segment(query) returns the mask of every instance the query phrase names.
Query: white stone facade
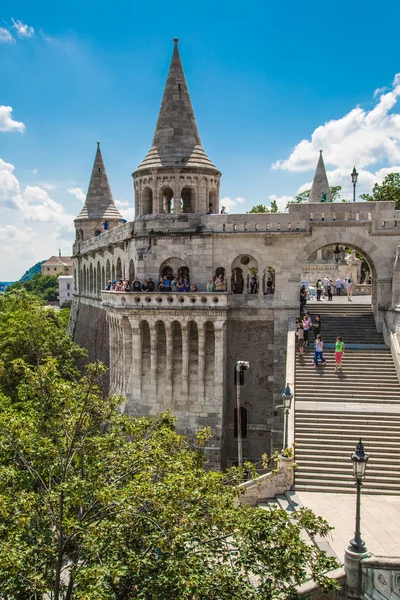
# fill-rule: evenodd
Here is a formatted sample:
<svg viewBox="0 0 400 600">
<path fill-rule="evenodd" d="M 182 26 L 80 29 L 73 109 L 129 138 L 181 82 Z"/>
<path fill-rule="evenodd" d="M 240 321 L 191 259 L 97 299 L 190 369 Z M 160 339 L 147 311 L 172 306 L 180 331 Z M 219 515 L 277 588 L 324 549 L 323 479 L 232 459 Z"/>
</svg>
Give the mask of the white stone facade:
<svg viewBox="0 0 400 600">
<path fill-rule="evenodd" d="M 58 277 L 59 295 L 59 303 L 61 307 L 65 302 L 72 302 L 74 294 L 74 279 L 72 275 Z"/>
</svg>

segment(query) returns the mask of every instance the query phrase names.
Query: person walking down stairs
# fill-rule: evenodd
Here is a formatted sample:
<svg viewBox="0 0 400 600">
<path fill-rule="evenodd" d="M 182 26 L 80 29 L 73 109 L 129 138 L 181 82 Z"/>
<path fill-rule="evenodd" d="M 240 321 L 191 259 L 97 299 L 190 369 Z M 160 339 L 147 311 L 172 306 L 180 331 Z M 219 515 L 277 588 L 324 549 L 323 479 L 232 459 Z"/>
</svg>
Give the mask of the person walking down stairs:
<svg viewBox="0 0 400 600">
<path fill-rule="evenodd" d="M 321 360 L 322 366 L 325 366 L 326 362 L 326 361 L 323 356 L 323 341 L 321 335 L 317 335 L 315 342 L 315 346 L 314 359 L 313 363 L 315 370 L 318 366 L 318 361 Z"/>
</svg>

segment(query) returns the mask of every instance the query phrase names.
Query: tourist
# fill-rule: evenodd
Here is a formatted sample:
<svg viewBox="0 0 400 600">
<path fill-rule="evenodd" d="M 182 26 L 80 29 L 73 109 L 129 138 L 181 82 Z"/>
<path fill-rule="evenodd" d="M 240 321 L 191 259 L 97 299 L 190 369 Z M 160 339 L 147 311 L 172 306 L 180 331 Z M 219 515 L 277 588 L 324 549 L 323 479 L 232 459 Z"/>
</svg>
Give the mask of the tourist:
<svg viewBox="0 0 400 600">
<path fill-rule="evenodd" d="M 185 292 L 189 292 L 190 290 L 190 284 L 188 280 L 189 279 L 185 277 L 183 281 L 183 291 Z"/>
<path fill-rule="evenodd" d="M 214 292 L 215 290 L 214 282 L 212 280 L 208 280 L 210 281 L 207 284 L 207 292 Z"/>
<path fill-rule="evenodd" d="M 257 281 L 255 276 L 252 276 L 250 282 L 250 293 L 253 294 L 257 294 Z"/>
<path fill-rule="evenodd" d="M 221 278 L 221 292 L 225 292 L 226 290 L 226 281 L 223 277 L 222 275 Z"/>
<path fill-rule="evenodd" d="M 328 295 L 327 290 L 329 283 L 329 279 L 326 275 L 323 281 L 324 289 L 326 297 Z"/>
<path fill-rule="evenodd" d="M 224 206 L 222 206 L 220 213 L 221 214 L 227 214 L 226 207 Z"/>
<path fill-rule="evenodd" d="M 298 341 L 299 353 L 301 355 L 303 355 L 304 351 L 305 340 L 304 339 L 304 331 L 303 324 L 299 319 L 299 322 L 297 326 L 296 333 Z"/>
<path fill-rule="evenodd" d="M 142 283 L 142 288 L 141 288 L 143 292 L 147 292 L 148 290 L 147 280 L 144 280 L 143 285 Z"/>
<path fill-rule="evenodd" d="M 214 287 L 216 292 L 221 292 L 222 282 L 222 280 L 220 276 L 216 276 L 214 284 Z"/>
<path fill-rule="evenodd" d="M 174 277 L 171 282 L 171 290 L 172 292 L 176 292 L 177 284 L 178 283 L 177 276 L 174 276 Z"/>
<path fill-rule="evenodd" d="M 333 283 L 330 279 L 327 285 L 327 289 L 328 301 L 332 301 L 333 297 L 332 291 L 333 289 Z"/>
<path fill-rule="evenodd" d="M 132 281 L 131 287 L 132 291 L 139 292 L 141 291 L 141 285 L 140 281 L 138 277 L 135 277 L 133 283 Z"/>
<path fill-rule="evenodd" d="M 125 279 L 124 284 L 124 292 L 130 292 L 130 284 L 128 279 Z"/>
<path fill-rule="evenodd" d="M 323 340 L 321 335 L 318 335 L 315 341 L 315 348 L 313 365 L 315 369 L 318 367 L 318 361 L 321 360 L 322 366 L 326 366 L 326 361 L 323 356 Z"/>
<path fill-rule="evenodd" d="M 168 276 L 166 274 L 163 278 L 164 291 L 169 292 L 171 292 L 171 282 Z"/>
<path fill-rule="evenodd" d="M 111 290 L 112 286 L 112 284 L 111 280 L 109 280 L 106 287 L 106 291 L 107 291 Z"/>
<path fill-rule="evenodd" d="M 302 324 L 303 322 L 304 336 L 305 346 L 309 346 L 309 332 L 312 324 L 311 319 L 308 313 L 306 313 L 303 318 Z"/>
<path fill-rule="evenodd" d="M 152 292 L 154 292 L 155 286 L 154 282 L 152 278 L 149 278 L 147 282 L 147 291 Z"/>
<path fill-rule="evenodd" d="M 342 284 L 342 289 L 343 289 L 345 294 L 347 294 L 347 286 L 348 288 L 347 278 L 344 278 Z"/>
<path fill-rule="evenodd" d="M 341 291 L 342 285 L 341 279 L 338 277 L 335 282 L 336 291 L 336 295 L 339 296 L 341 295 Z"/>
<path fill-rule="evenodd" d="M 349 277 L 347 281 L 347 293 L 348 301 L 352 302 L 352 298 L 353 286 L 352 279 Z"/>
<path fill-rule="evenodd" d="M 317 300 L 318 301 L 322 300 L 321 299 L 321 295 L 323 290 L 323 285 L 321 279 L 318 279 L 316 284 Z"/>
<path fill-rule="evenodd" d="M 182 280 L 182 279 L 179 278 L 177 284 L 176 288 L 176 292 L 183 293 L 185 291 L 184 288 L 184 284 Z"/>
<path fill-rule="evenodd" d="M 209 203 L 209 209 L 207 214 L 214 214 L 214 212 L 213 203 Z"/>
<path fill-rule="evenodd" d="M 190 286 L 190 292 L 197 292 L 198 290 L 197 285 L 194 283 L 193 282 Z"/>
<path fill-rule="evenodd" d="M 339 335 L 336 339 L 335 348 L 335 371 L 339 370 L 337 369 L 342 369 L 342 362 L 344 350 L 344 344 L 341 337 Z"/>
<path fill-rule="evenodd" d="M 272 275 L 269 275 L 267 280 L 266 289 L 266 294 L 273 294 L 273 280 L 271 276 Z"/>
<path fill-rule="evenodd" d="M 305 311 L 306 306 L 307 302 L 307 291 L 305 286 L 303 285 L 300 290 L 300 315 L 302 315 Z M 268 291 L 268 286 L 267 289 Z"/>
<path fill-rule="evenodd" d="M 158 285 L 158 289 L 161 293 L 162 292 L 166 291 L 164 287 L 164 281 L 163 277 L 160 277 Z"/>
<path fill-rule="evenodd" d="M 315 337 L 315 340 L 321 331 L 321 320 L 320 315 L 316 315 L 315 319 L 313 323 L 313 329 Z"/>
</svg>

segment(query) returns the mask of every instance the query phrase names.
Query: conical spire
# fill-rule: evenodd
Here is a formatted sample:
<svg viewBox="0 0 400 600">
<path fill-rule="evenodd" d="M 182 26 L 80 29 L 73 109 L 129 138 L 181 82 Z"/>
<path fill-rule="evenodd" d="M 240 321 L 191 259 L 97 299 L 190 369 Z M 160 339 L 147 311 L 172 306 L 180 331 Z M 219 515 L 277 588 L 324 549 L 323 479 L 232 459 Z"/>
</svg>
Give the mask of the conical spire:
<svg viewBox="0 0 400 600">
<path fill-rule="evenodd" d="M 100 142 L 97 142 L 97 149 L 91 177 L 85 203 L 77 219 L 122 219 L 121 215 L 115 206 L 100 148 Z"/>
<path fill-rule="evenodd" d="M 178 48 L 178 38 L 174 38 L 174 49 L 153 140 L 152 145 L 147 155 L 137 170 L 164 167 L 199 167 L 216 169 L 206 154 L 202 146 L 198 129 L 187 85 Z"/>
<path fill-rule="evenodd" d="M 331 193 L 326 172 L 322 155 L 322 150 L 320 150 L 320 154 L 312 186 L 310 195 L 308 201 L 311 202 L 320 202 L 323 193 L 326 193 L 326 197 L 327 201 L 331 201 Z"/>
</svg>

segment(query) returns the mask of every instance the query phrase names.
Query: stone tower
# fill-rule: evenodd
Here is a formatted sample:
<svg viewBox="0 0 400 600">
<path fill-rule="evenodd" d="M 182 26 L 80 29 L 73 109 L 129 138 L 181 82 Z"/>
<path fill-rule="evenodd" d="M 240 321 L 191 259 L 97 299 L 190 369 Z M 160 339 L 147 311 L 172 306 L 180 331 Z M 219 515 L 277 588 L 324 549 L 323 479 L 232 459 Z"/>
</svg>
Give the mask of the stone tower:
<svg viewBox="0 0 400 600">
<path fill-rule="evenodd" d="M 177 216 L 182 213 L 207 213 L 211 203 L 214 212 L 219 212 L 219 191 L 221 174 L 208 157 L 202 146 L 198 129 L 184 73 L 178 49 L 178 38 L 174 38 L 174 50 L 151 148 L 142 162 L 133 174 L 135 197 L 135 217 L 140 218 L 149 215 L 159 215 L 165 213 L 173 213 Z"/>
<path fill-rule="evenodd" d="M 329 184 L 326 172 L 322 155 L 323 150 L 320 150 L 320 154 L 315 173 L 312 186 L 310 195 L 308 201 L 313 203 L 320 202 L 322 194 L 326 192 L 327 201 L 331 201 L 331 193 Z"/>
<path fill-rule="evenodd" d="M 76 230 L 76 241 L 74 247 L 74 252 L 76 252 L 76 245 L 100 234 L 107 230 L 122 224 L 123 220 L 121 215 L 115 205 L 102 156 L 100 148 L 100 142 L 97 142 L 97 149 L 89 186 L 84 206 L 78 216 L 74 221 Z"/>
</svg>

